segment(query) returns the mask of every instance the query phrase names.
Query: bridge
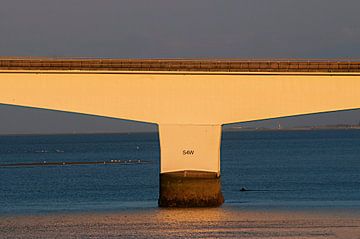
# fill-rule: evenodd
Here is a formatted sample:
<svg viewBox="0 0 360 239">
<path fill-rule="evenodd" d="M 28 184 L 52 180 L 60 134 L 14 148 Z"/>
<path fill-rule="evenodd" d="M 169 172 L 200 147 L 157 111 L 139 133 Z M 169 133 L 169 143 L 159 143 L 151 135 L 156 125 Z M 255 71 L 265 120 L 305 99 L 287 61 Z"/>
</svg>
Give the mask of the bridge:
<svg viewBox="0 0 360 239">
<path fill-rule="evenodd" d="M 225 124 L 289 116 L 360 108 L 360 62 L 341 60 L 240 60 L 234 59 L 210 60 L 160 59 L 99 59 L 17 58 L 0 58 L 0 104 L 6 104 L 88 114 L 153 123 L 158 124 L 159 128 L 161 153 L 159 206 L 181 207 L 198 206 L 220 206 L 224 200 L 221 190 L 220 173 L 220 158 L 221 126 Z"/>
</svg>

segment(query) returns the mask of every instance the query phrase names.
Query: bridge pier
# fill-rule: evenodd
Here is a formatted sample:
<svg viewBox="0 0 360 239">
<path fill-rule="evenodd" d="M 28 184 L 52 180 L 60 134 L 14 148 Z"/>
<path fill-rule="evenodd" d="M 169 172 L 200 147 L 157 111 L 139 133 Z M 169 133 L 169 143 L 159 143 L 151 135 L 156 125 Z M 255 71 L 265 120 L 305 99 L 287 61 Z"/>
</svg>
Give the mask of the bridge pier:
<svg viewBox="0 0 360 239">
<path fill-rule="evenodd" d="M 220 169 L 220 155 L 221 129 L 221 125 L 159 125 L 161 153 L 160 187 L 159 204 L 160 207 L 213 207 L 220 206 L 224 200 L 221 190 Z"/>
<path fill-rule="evenodd" d="M 179 172 L 164 173 L 160 174 L 160 194 L 158 203 L 160 207 L 219 207 L 224 201 L 224 199 L 221 190 L 221 182 L 220 177 L 217 173 L 198 171 L 177 171 Z"/>
</svg>

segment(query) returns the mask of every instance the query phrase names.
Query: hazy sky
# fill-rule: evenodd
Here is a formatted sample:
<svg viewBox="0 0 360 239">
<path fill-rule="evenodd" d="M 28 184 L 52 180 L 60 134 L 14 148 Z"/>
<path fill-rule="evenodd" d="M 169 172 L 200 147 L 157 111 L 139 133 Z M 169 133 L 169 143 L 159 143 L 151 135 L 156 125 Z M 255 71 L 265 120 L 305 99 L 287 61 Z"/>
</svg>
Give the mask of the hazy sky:
<svg viewBox="0 0 360 239">
<path fill-rule="evenodd" d="M 203 57 L 238 58 L 360 58 L 360 1 L 356 0 L 239 0 L 184 0 L 180 1 L 158 0 L 50 0 L 1 0 L 0 13 L 0 56 L 72 56 L 134 58 L 199 58 Z M 154 127 L 111 119 L 105 119 L 94 117 L 6 106 L 0 106 L 0 133 L 92 132 L 99 131 L 113 132 L 154 129 Z M 280 120 L 286 125 L 345 123 L 357 123 L 360 119 L 359 110 L 345 113 L 329 114 Z M 256 123 L 271 126 L 276 124 L 279 120 Z"/>
</svg>

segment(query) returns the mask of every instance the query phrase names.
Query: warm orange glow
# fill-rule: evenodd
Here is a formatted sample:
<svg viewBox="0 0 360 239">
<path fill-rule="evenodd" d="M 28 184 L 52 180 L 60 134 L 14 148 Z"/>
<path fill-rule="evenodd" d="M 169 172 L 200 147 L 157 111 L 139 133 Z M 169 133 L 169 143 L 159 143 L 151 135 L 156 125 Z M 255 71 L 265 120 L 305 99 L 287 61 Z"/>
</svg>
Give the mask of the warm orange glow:
<svg viewBox="0 0 360 239">
<path fill-rule="evenodd" d="M 360 73 L 297 73 L 245 72 L 193 72 L 189 72 L 93 71 L 77 71 L 73 70 L 55 71 L 15 71 L 0 71 L 0 103 L 75 112 L 156 123 L 160 125 L 161 157 L 162 155 L 161 172 L 168 172 L 180 170 L 194 170 L 220 172 L 219 168 L 221 124 L 303 114 L 360 108 Z M 194 154 L 184 154 L 183 150 L 194 150 Z"/>
</svg>

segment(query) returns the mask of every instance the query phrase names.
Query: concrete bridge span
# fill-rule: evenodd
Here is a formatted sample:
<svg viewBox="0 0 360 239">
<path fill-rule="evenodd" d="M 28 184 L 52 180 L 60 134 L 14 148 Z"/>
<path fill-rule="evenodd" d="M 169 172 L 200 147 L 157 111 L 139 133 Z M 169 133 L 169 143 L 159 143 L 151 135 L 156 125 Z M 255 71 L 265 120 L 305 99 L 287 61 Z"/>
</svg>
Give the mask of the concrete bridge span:
<svg viewBox="0 0 360 239">
<path fill-rule="evenodd" d="M 86 59 L 9 58 L 0 58 L 0 103 L 89 114 L 154 123 L 159 125 L 161 153 L 160 197 L 159 206 L 214 206 L 221 205 L 223 201 L 220 183 L 220 159 L 221 125 L 231 123 L 296 115 L 360 108 L 360 62 L 349 61 L 267 60 L 165 60 Z"/>
</svg>

